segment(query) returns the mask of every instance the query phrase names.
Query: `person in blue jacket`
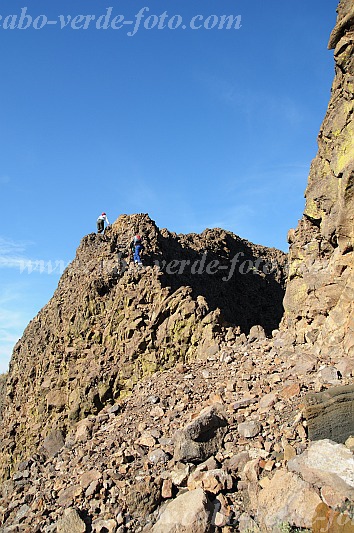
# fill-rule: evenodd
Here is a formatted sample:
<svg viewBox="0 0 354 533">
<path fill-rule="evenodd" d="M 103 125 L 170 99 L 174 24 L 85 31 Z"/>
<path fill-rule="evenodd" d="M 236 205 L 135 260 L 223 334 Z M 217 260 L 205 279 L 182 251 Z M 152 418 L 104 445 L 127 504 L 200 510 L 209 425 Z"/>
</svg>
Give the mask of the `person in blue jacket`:
<svg viewBox="0 0 354 533">
<path fill-rule="evenodd" d="M 134 263 L 140 267 L 142 266 L 141 255 L 144 249 L 140 235 L 136 235 L 131 243 L 130 248 L 132 252 L 133 256 Z"/>
</svg>

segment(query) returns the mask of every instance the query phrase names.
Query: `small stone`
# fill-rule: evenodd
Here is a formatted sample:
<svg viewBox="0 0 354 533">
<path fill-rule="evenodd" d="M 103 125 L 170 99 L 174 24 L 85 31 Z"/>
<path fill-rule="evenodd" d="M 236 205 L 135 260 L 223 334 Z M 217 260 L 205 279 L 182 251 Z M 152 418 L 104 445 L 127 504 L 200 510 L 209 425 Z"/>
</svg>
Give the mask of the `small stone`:
<svg viewBox="0 0 354 533">
<path fill-rule="evenodd" d="M 147 433 L 148 434 L 144 434 L 135 442 L 138 444 L 142 446 L 151 447 L 155 446 L 156 442 L 155 438 L 151 436 L 151 435 Z"/>
<path fill-rule="evenodd" d="M 291 445 L 287 444 L 284 447 L 284 461 L 288 461 L 295 457 L 296 455 L 296 450 Z"/>
<path fill-rule="evenodd" d="M 164 464 L 168 462 L 169 461 L 169 457 L 161 448 L 157 448 L 157 449 L 150 451 L 148 455 L 149 462 L 153 464 L 156 464 L 160 463 Z"/>
<path fill-rule="evenodd" d="M 231 476 L 225 471 L 221 469 L 214 469 L 216 470 L 204 471 L 197 470 L 192 473 L 188 480 L 187 485 L 189 490 L 193 490 L 199 488 L 203 488 L 206 492 L 214 494 L 219 494 L 223 490 L 230 490 L 233 484 Z"/>
<path fill-rule="evenodd" d="M 227 461 L 226 465 L 228 469 L 232 472 L 237 472 L 243 469 L 245 465 L 250 459 L 249 453 L 246 451 L 237 454 L 232 457 Z"/>
<path fill-rule="evenodd" d="M 261 432 L 262 428 L 261 424 L 258 422 L 254 421 L 250 421 L 248 422 L 244 422 L 239 424 L 238 427 L 238 431 L 241 437 L 248 438 L 252 438 L 259 434 Z"/>
<path fill-rule="evenodd" d="M 117 520 L 111 519 L 105 520 L 99 519 L 92 521 L 92 525 L 93 533 L 116 533 L 117 525 L 118 525 L 116 521 Z M 70 533 L 72 532 L 67 532 Z"/>
<path fill-rule="evenodd" d="M 229 392 L 234 392 L 236 389 L 236 385 L 238 384 L 234 381 L 228 381 L 226 385 L 226 390 Z"/>
<path fill-rule="evenodd" d="M 161 418 L 163 417 L 165 413 L 163 409 L 159 406 L 156 406 L 151 409 L 150 413 L 152 417 Z"/>
<path fill-rule="evenodd" d="M 349 449 L 350 449 L 350 451 L 354 452 L 354 436 L 350 436 L 345 442 L 345 446 Z"/>
<path fill-rule="evenodd" d="M 270 471 L 268 472 L 272 471 L 273 467 L 274 467 L 275 461 L 273 460 L 269 460 L 267 461 L 266 461 L 263 468 L 266 471 Z"/>
<path fill-rule="evenodd" d="M 248 340 L 251 343 L 257 340 L 261 340 L 266 339 L 266 335 L 263 327 L 259 325 L 254 325 L 256 326 L 252 326 L 249 333 Z"/>
<path fill-rule="evenodd" d="M 89 486 L 85 492 L 85 497 L 89 497 L 96 493 L 99 485 L 99 481 L 97 480 L 95 480 L 91 482 Z"/>
<path fill-rule="evenodd" d="M 21 522 L 27 516 L 29 511 L 30 511 L 30 507 L 26 504 L 23 504 L 16 513 L 15 522 Z"/>
<path fill-rule="evenodd" d="M 245 397 L 241 399 L 236 401 L 232 406 L 235 411 L 242 408 L 246 407 L 256 402 L 256 398 L 253 396 L 251 397 Z"/>
<path fill-rule="evenodd" d="M 160 400 L 161 399 L 157 396 L 152 395 L 147 398 L 147 402 L 151 404 L 157 404 Z"/>
<path fill-rule="evenodd" d="M 190 468 L 188 464 L 178 463 L 177 463 L 174 469 L 174 470 L 171 471 L 170 476 L 171 480 L 174 485 L 178 487 L 184 484 L 186 481 L 189 475 Z"/>
<path fill-rule="evenodd" d="M 228 517 L 223 514 L 219 512 L 216 512 L 214 518 L 214 525 L 217 527 L 222 527 L 226 525 L 228 521 Z"/>
<path fill-rule="evenodd" d="M 300 391 L 300 387 L 298 383 L 295 383 L 286 387 L 280 392 L 280 396 L 284 399 L 290 399 L 294 397 L 299 395 Z"/>
<path fill-rule="evenodd" d="M 57 533 L 86 533 L 86 525 L 80 517 L 77 511 L 73 508 L 69 508 L 64 511 L 64 516 L 58 521 L 56 525 L 56 529 Z"/>
<path fill-rule="evenodd" d="M 270 481 L 271 480 L 267 477 L 265 477 L 259 480 L 259 484 L 263 489 L 267 487 L 269 485 Z"/>
<path fill-rule="evenodd" d="M 101 477 L 101 473 L 97 470 L 91 470 L 84 473 L 80 476 L 80 484 L 83 489 L 85 489 L 94 481 L 98 481 Z"/>
<path fill-rule="evenodd" d="M 78 423 L 76 427 L 75 440 L 76 443 L 85 442 L 91 438 L 93 423 L 93 421 L 88 419 L 87 417 L 79 422 Z"/>
<path fill-rule="evenodd" d="M 168 499 L 172 498 L 172 480 L 170 479 L 165 479 L 163 482 L 161 494 L 163 499 Z"/>
<path fill-rule="evenodd" d="M 108 413 L 111 414 L 117 415 L 120 411 L 120 405 L 118 404 L 114 404 L 113 406 L 109 408 Z"/>
<path fill-rule="evenodd" d="M 261 398 L 259 401 L 259 406 L 262 411 L 268 409 L 274 405 L 277 399 L 277 395 L 274 393 L 269 393 Z"/>
<path fill-rule="evenodd" d="M 258 458 L 247 462 L 244 467 L 243 472 L 244 477 L 249 481 L 254 483 L 258 482 L 260 467 L 259 463 L 259 459 Z"/>
<path fill-rule="evenodd" d="M 59 492 L 59 494 L 57 502 L 59 506 L 64 507 L 69 506 L 73 501 L 78 496 L 82 493 L 82 487 L 79 485 L 72 485 L 67 488 Z"/>
<path fill-rule="evenodd" d="M 317 375 L 318 375 L 319 380 L 324 383 L 338 384 L 339 380 L 338 370 L 334 367 L 327 367 L 320 369 L 320 370 Z"/>
</svg>

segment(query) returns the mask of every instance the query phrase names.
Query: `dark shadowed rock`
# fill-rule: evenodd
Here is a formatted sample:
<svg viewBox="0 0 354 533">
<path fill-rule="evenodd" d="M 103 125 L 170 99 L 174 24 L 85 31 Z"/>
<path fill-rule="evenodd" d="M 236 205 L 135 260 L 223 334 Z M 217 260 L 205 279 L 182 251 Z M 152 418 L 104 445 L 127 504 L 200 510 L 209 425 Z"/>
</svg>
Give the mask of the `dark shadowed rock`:
<svg viewBox="0 0 354 533">
<path fill-rule="evenodd" d="M 224 412 L 220 404 L 216 404 L 202 410 L 199 415 L 182 430 L 177 432 L 174 438 L 175 449 L 174 458 L 177 461 L 193 461 L 202 462 L 215 453 L 221 446 L 226 431 L 227 421 L 224 416 Z"/>
<path fill-rule="evenodd" d="M 158 485 L 150 480 L 143 480 L 129 487 L 126 497 L 127 505 L 130 512 L 142 518 L 146 517 L 149 514 L 157 507 L 161 500 L 161 486 Z"/>
<path fill-rule="evenodd" d="M 344 443 L 349 436 L 354 435 L 354 385 L 333 387 L 323 392 L 317 393 L 309 393 L 305 398 L 305 405 L 304 414 L 308 423 L 308 434 L 310 440 L 316 440 L 329 439 L 339 443 Z"/>
</svg>

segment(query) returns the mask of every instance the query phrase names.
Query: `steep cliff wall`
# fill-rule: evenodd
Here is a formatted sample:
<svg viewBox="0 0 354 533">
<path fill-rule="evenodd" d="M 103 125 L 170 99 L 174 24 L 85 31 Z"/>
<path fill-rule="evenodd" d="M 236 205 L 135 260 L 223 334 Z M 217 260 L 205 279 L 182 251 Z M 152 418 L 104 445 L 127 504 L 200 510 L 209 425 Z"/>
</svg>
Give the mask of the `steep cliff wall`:
<svg viewBox="0 0 354 533">
<path fill-rule="evenodd" d="M 286 256 L 282 252 L 253 245 L 224 230 L 207 230 L 201 234 L 178 235 L 159 229 L 147 215 L 122 215 L 104 235 L 90 234 L 82 240 L 75 259 L 63 274 L 54 296 L 30 324 L 14 350 L 7 382 L 0 435 L 1 441 L 0 466 L 8 466 L 31 453 L 44 438 L 60 438 L 78 420 L 101 410 L 103 406 L 128 392 L 143 376 L 163 368 L 169 368 L 179 361 L 183 362 L 214 353 L 225 338 L 232 339 L 242 331 L 247 333 L 252 325 L 260 324 L 269 332 L 278 325 L 282 315 Z M 146 267 L 142 270 L 124 263 L 119 266 L 125 271 L 118 274 L 117 252 L 126 250 L 130 240 L 137 231 L 144 236 L 146 248 Z M 238 258 L 237 265 L 232 263 L 234 257 Z"/>
<path fill-rule="evenodd" d="M 354 357 L 354 139 L 353 107 L 354 103 L 354 5 L 352 0 L 343 0 L 339 3 L 337 24 L 330 37 L 329 48 L 334 48 L 335 74 L 328 110 L 318 135 L 318 154 L 312 163 L 306 191 L 306 204 L 304 214 L 296 229 L 289 232 L 290 253 L 289 258 L 289 278 L 284 302 L 285 312 L 283 324 L 295 338 L 297 343 L 313 343 L 318 352 L 343 352 Z"/>
</svg>

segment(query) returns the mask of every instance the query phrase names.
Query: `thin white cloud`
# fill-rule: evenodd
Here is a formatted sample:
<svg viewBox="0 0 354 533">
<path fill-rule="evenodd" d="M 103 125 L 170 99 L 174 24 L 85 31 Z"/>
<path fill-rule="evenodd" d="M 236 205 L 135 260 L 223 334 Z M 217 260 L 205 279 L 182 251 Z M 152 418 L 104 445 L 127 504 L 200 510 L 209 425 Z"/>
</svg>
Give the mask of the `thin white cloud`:
<svg viewBox="0 0 354 533">
<path fill-rule="evenodd" d="M 23 255 L 27 247 L 33 243 L 22 241 L 16 242 L 10 239 L 5 238 L 0 236 L 0 268 L 14 268 L 19 269 L 23 263 L 23 261 L 28 261 L 28 259 Z"/>
<path fill-rule="evenodd" d="M 32 242 L 28 241 L 20 242 L 16 242 L 6 238 L 0 237 L 0 269 L 3 268 L 15 269 L 22 273 L 26 273 L 30 274 L 34 272 L 61 275 L 68 264 L 67 261 L 57 259 L 53 260 L 39 259 L 34 259 L 29 257 L 25 254 L 27 247 L 33 244 Z"/>
<path fill-rule="evenodd" d="M 23 253 L 27 249 L 29 245 L 34 243 L 30 241 L 19 241 L 17 242 L 0 236 L 0 256 L 13 255 L 17 256 L 19 254 Z"/>
</svg>

